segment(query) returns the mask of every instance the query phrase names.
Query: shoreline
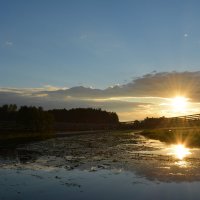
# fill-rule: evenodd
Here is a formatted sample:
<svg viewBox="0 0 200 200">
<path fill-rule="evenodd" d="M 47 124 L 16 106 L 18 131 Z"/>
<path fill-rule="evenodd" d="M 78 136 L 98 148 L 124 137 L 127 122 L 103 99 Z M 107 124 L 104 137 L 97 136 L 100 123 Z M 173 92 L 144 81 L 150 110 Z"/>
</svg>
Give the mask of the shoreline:
<svg viewBox="0 0 200 200">
<path fill-rule="evenodd" d="M 41 132 L 19 131 L 3 132 L 5 133 L 0 134 L 0 146 L 10 144 L 17 144 L 29 142 L 34 142 L 40 140 L 44 140 L 54 138 L 58 138 L 75 136 L 84 135 L 95 134 L 99 134 L 103 133 L 105 134 L 114 133 L 132 132 L 136 132 L 133 130 L 112 130 L 108 130 L 102 129 L 104 130 L 97 130 L 79 131 L 61 131 L 63 132 L 57 131 L 45 132 Z"/>
</svg>

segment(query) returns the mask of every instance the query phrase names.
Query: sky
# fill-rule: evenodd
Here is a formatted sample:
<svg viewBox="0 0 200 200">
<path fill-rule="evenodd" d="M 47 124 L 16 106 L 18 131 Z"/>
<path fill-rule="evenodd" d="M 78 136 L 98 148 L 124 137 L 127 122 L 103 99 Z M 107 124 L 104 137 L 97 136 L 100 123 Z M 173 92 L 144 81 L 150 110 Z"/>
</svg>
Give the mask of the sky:
<svg viewBox="0 0 200 200">
<path fill-rule="evenodd" d="M 190 91 L 184 92 L 185 84 L 189 77 L 193 80 L 191 88 L 196 91 L 200 66 L 200 14 L 199 10 L 200 1 L 196 0 L 100 0 L 28 0 L 0 0 L 0 104 L 16 101 L 19 105 L 23 104 L 42 105 L 47 108 L 62 107 L 101 107 L 108 110 L 116 111 L 119 115 L 121 120 L 131 120 L 144 117 L 147 115 L 152 116 L 173 115 L 182 113 L 174 113 L 169 109 L 161 109 L 160 105 L 166 105 L 170 98 L 179 93 L 183 93 L 191 104 L 192 109 L 188 109 L 187 113 L 197 113 L 199 99 Z M 174 80 L 176 76 L 181 83 L 175 83 L 173 89 L 169 80 Z M 148 78 L 156 82 L 148 82 L 146 86 L 142 85 Z M 156 88 L 158 79 L 162 87 Z M 157 91 L 162 88 L 167 91 Z M 181 85 L 182 90 L 176 88 Z M 67 93 L 62 95 L 60 100 L 60 93 Z M 155 87 L 147 90 L 150 86 Z"/>
</svg>

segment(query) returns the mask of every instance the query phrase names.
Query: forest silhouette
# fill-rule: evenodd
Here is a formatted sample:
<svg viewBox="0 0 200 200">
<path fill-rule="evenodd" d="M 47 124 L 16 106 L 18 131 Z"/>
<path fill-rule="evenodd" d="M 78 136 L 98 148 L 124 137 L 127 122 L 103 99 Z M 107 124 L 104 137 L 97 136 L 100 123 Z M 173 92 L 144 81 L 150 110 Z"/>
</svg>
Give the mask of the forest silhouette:
<svg viewBox="0 0 200 200">
<path fill-rule="evenodd" d="M 117 114 L 113 112 L 104 111 L 100 109 L 86 108 L 79 108 L 67 110 L 65 109 L 56 109 L 45 111 L 42 107 L 28 106 L 22 106 L 18 109 L 16 104 L 12 104 L 8 105 L 4 105 L 0 107 L 0 129 L 6 129 L 6 124 L 8 124 L 10 130 L 18 130 L 41 131 L 46 131 L 53 130 L 54 124 L 59 122 L 66 123 L 76 123 L 87 124 L 118 124 L 119 120 Z"/>
</svg>

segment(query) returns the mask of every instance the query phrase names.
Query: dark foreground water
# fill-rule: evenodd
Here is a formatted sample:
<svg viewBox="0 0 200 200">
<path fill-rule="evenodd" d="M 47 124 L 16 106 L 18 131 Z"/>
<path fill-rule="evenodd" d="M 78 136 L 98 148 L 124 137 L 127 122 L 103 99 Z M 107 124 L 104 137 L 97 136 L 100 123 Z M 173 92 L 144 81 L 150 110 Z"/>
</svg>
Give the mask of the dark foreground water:
<svg viewBox="0 0 200 200">
<path fill-rule="evenodd" d="M 97 199 L 95 200 L 110 199 L 120 200 L 124 199 L 129 200 L 138 199 L 163 199 L 178 199 L 182 200 L 187 199 L 199 199 L 200 195 L 199 182 L 192 182 L 173 183 L 175 182 L 168 183 L 156 181 L 150 181 L 142 177 L 139 177 L 132 172 L 117 170 L 101 170 L 96 172 L 92 172 L 76 170 L 70 172 L 65 170 L 45 171 L 39 170 L 35 171 L 29 170 L 1 170 L 0 173 L 1 178 L 0 183 L 0 200 L 15 199 L 28 199 L 32 200 L 39 199 L 46 199 L 51 200 L 58 199 L 62 200 L 71 199 Z"/>
<path fill-rule="evenodd" d="M 59 138 L 30 144 L 20 145 L 14 148 L 10 148 L 2 147 L 0 151 L 0 200 L 16 200 L 43 199 L 52 200 L 57 199 L 61 200 L 86 199 L 93 199 L 97 200 L 104 199 L 126 200 L 149 199 L 178 199 L 182 200 L 187 199 L 200 199 L 200 149 L 185 149 L 181 146 L 171 145 L 169 146 L 158 141 L 146 139 L 133 133 L 121 134 L 109 133 L 111 134 L 99 134 Z"/>
</svg>

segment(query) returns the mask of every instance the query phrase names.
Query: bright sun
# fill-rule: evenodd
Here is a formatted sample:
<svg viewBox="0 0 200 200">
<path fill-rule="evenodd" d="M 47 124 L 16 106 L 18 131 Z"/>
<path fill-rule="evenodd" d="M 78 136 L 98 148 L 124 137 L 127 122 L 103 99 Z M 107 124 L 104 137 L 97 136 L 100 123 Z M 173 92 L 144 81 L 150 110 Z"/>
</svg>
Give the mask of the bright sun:
<svg viewBox="0 0 200 200">
<path fill-rule="evenodd" d="M 178 96 L 171 99 L 171 105 L 174 111 L 177 112 L 184 112 L 186 109 L 188 103 L 187 100 L 188 102 L 187 98 L 180 96 Z"/>
</svg>

